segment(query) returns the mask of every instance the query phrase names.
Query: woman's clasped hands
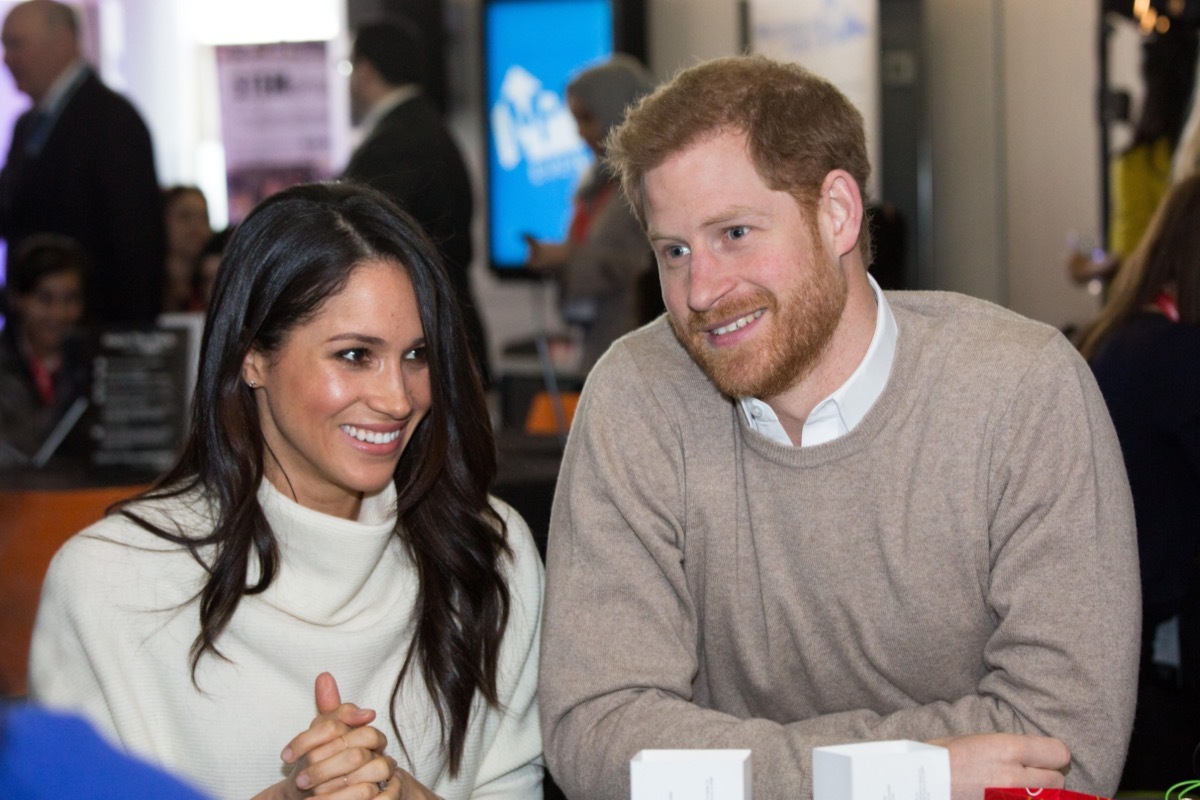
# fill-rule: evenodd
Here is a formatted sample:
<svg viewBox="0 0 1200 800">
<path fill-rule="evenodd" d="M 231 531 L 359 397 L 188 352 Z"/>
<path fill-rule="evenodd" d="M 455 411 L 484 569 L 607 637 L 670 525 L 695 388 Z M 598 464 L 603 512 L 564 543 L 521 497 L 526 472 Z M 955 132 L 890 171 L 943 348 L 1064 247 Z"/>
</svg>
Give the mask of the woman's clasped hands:
<svg viewBox="0 0 1200 800">
<path fill-rule="evenodd" d="M 375 798 L 418 800 L 436 797 L 406 772 L 398 768 L 395 760 L 384 752 L 387 744 L 387 736 L 370 724 L 376 717 L 375 711 L 361 708 L 352 703 L 342 703 L 335 679 L 328 673 L 322 673 L 316 678 L 315 693 L 318 714 L 308 728 L 290 741 L 281 754 L 282 760 L 293 767 L 288 777 L 256 796 L 255 800 L 290 800 L 317 796 L 331 800 L 368 800 Z"/>
</svg>

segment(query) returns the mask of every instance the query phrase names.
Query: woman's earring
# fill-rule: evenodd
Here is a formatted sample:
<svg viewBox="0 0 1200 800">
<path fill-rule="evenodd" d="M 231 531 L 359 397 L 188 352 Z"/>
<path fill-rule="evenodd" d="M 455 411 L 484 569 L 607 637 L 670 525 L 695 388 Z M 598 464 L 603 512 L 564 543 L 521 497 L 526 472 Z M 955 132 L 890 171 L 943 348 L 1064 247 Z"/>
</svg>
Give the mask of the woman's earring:
<svg viewBox="0 0 1200 800">
<path fill-rule="evenodd" d="M 257 388 L 257 384 L 254 380 L 251 380 L 247 381 L 247 386 L 252 389 L 253 389 Z"/>
</svg>

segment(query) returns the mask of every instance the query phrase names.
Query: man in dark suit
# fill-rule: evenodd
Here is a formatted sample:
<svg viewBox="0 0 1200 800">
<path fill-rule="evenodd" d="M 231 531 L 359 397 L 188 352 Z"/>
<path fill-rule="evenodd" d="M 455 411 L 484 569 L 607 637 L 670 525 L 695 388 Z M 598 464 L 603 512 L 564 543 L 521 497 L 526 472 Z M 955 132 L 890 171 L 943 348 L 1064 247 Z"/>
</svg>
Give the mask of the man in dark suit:
<svg viewBox="0 0 1200 800">
<path fill-rule="evenodd" d="M 81 59 L 77 21 L 70 7 L 53 0 L 29 0 L 14 7 L 5 20 L 1 36 L 5 61 L 19 90 L 29 96 L 34 106 L 17 120 L 7 161 L 0 173 L 0 233 L 12 254 L 30 234 L 52 232 L 69 236 L 83 246 L 91 261 L 87 295 L 88 316 L 98 324 L 152 322 L 162 307 L 166 233 L 149 131 L 130 102 L 107 88 Z"/>
<path fill-rule="evenodd" d="M 445 268 L 464 313 L 469 342 L 486 384 L 488 379 L 488 360 L 484 329 L 471 293 L 469 271 L 473 251 L 470 226 L 473 210 L 472 189 L 464 161 L 437 107 L 421 90 L 424 60 L 420 34 L 415 27 L 400 21 L 368 24 L 358 30 L 353 48 L 350 87 L 353 122 L 363 129 L 364 137 L 345 168 L 344 179 L 366 184 L 381 191 L 416 219 L 439 247 Z"/>
</svg>

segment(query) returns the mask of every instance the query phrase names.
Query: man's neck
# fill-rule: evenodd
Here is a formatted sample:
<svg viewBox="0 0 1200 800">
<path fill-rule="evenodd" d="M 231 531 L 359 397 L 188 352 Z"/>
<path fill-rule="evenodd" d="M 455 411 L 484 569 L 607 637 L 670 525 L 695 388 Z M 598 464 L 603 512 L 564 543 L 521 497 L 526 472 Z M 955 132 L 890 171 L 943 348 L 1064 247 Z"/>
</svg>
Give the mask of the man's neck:
<svg viewBox="0 0 1200 800">
<path fill-rule="evenodd" d="M 853 271 L 848 283 L 845 309 L 826 348 L 818 358 L 812 369 L 793 386 L 780 395 L 763 399 L 771 406 L 792 442 L 797 445 L 801 444 L 804 425 L 816 405 L 835 391 L 847 381 L 862 361 L 870 345 L 875 329 L 878 306 L 864 269 L 860 274 Z"/>
<path fill-rule="evenodd" d="M 55 113 L 61 107 L 63 99 L 75 83 L 80 73 L 86 67 L 82 60 L 76 59 L 63 68 L 53 82 L 40 97 L 31 97 L 35 107 L 40 110 Z"/>
<path fill-rule="evenodd" d="M 375 96 L 361 122 L 359 127 L 365 132 L 369 132 L 381 118 L 387 115 L 392 109 L 420 93 L 420 87 L 415 84 L 404 84 L 399 86 L 391 87 L 385 92 Z"/>
</svg>

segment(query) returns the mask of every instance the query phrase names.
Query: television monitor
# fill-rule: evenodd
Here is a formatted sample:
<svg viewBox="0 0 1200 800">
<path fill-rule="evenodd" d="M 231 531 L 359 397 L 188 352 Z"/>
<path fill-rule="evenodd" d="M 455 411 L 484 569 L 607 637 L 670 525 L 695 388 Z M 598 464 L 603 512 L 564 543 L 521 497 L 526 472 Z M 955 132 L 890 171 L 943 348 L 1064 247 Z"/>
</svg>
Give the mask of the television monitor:
<svg viewBox="0 0 1200 800">
<path fill-rule="evenodd" d="M 483 47 L 485 140 L 487 144 L 487 208 L 488 247 L 492 269 L 501 277 L 527 277 L 525 235 L 545 240 L 562 241 L 566 236 L 571 216 L 573 191 L 594 158 L 579 136 L 565 97 L 566 86 L 578 71 L 608 58 L 614 50 L 613 9 L 611 0 L 487 0 L 483 7 Z"/>
</svg>

